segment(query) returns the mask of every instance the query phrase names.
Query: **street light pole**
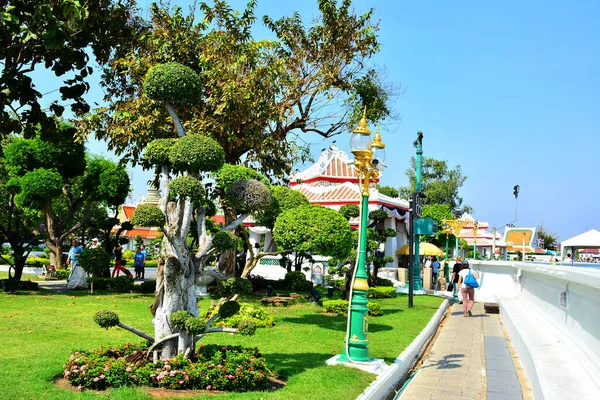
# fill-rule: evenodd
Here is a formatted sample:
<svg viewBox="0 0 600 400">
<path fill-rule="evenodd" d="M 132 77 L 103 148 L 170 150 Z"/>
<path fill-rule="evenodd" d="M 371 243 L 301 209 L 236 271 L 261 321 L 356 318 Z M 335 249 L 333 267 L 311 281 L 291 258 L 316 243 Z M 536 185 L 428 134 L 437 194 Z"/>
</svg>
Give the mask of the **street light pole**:
<svg viewBox="0 0 600 400">
<path fill-rule="evenodd" d="M 423 134 L 420 130 L 417 133 L 417 138 L 413 144 L 416 149 L 416 171 L 415 175 L 416 179 L 416 191 L 418 197 L 421 191 L 422 160 L 423 148 L 422 146 Z M 418 291 L 422 290 L 422 286 L 420 264 L 420 251 L 419 247 L 420 241 L 420 235 L 414 235 L 415 250 L 414 261 L 414 290 Z"/>
<path fill-rule="evenodd" d="M 362 363 L 371 361 L 368 350 L 368 303 L 367 294 L 369 289 L 366 270 L 367 231 L 368 219 L 369 182 L 379 176 L 379 171 L 384 169 L 385 146 L 381 141 L 381 137 L 378 129 L 372 144 L 370 140 L 371 131 L 367 128 L 366 109 L 362 119 L 353 131 L 351 142 L 351 151 L 355 157 L 354 165 L 357 169 L 359 177 L 359 182 L 362 182 L 361 192 L 361 214 L 359 230 L 359 239 L 358 257 L 356 269 L 351 287 L 350 309 L 348 315 L 348 327 L 346 335 L 346 346 L 338 361 L 343 362 L 357 362 Z"/>
<path fill-rule="evenodd" d="M 476 221 L 474 221 L 473 229 L 474 237 L 474 254 L 473 256 L 476 261 L 477 259 L 476 243 L 478 227 L 478 222 Z"/>
</svg>

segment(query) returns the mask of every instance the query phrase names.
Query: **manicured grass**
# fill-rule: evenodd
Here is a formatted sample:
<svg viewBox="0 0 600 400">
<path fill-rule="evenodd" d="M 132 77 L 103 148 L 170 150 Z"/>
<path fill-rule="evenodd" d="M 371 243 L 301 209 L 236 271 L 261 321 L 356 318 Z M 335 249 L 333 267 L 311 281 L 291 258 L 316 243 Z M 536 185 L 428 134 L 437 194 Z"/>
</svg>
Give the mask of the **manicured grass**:
<svg viewBox="0 0 600 400">
<path fill-rule="evenodd" d="M 43 278 L 39 278 L 37 275 L 29 274 L 23 274 L 21 280 L 26 281 L 26 280 L 37 281 L 41 281 L 45 280 Z M 8 277 L 8 272 L 2 271 L 0 271 L 0 279 L 7 279 Z"/>
<path fill-rule="evenodd" d="M 97 310 L 108 309 L 117 311 L 122 322 L 152 333 L 151 315 L 148 308 L 153 299 L 152 295 L 128 294 L 112 294 L 90 295 L 86 292 L 75 292 L 71 295 L 49 293 L 21 292 L 16 296 L 0 293 L 0 399 L 88 399 L 100 397 L 114 399 L 150 399 L 144 389 L 134 388 L 112 389 L 99 395 L 91 392 L 78 393 L 54 387 L 52 379 L 62 371 L 62 365 L 73 351 L 138 341 L 137 336 L 118 328 L 103 330 L 93 323 L 92 317 Z M 287 387 L 275 392 L 232 393 L 216 397 L 226 399 L 355 399 L 376 376 L 342 366 L 330 367 L 324 365 L 325 360 L 342 351 L 346 324 L 345 318 L 319 314 L 320 307 L 304 303 L 282 308 L 269 308 L 275 317 L 276 327 L 257 330 L 256 336 L 248 337 L 223 334 L 208 335 L 201 343 L 215 343 L 227 345 L 257 346 L 266 357 L 274 371 L 287 377 Z M 421 296 L 415 298 L 415 308 L 408 310 L 406 297 L 375 300 L 382 305 L 384 316 L 369 318 L 370 355 L 392 362 L 428 322 L 441 303 L 441 298 Z M 206 310 L 210 300 L 201 300 L 201 310 Z M 257 298 L 245 298 L 241 301 L 259 302 Z"/>
</svg>

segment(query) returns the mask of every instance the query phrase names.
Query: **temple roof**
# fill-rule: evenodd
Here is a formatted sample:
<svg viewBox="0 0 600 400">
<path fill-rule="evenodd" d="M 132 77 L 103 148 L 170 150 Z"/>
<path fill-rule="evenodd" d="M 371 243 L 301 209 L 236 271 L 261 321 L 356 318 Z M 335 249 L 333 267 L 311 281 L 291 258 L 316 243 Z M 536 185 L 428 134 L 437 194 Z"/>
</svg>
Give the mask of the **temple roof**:
<svg viewBox="0 0 600 400">
<path fill-rule="evenodd" d="M 539 247 L 536 227 L 528 228 L 511 228 L 507 227 L 505 231 L 504 238 L 507 244 L 507 251 L 511 252 L 522 251 L 524 246 L 526 252 L 545 254 L 545 251 Z"/>
<path fill-rule="evenodd" d="M 352 164 L 347 153 L 337 148 L 335 144 L 328 149 L 325 149 L 321 154 L 318 161 L 307 169 L 301 172 L 296 173 L 289 178 L 292 186 L 303 183 L 307 184 L 317 182 L 347 182 L 358 183 L 359 179 L 356 169 Z"/>
<path fill-rule="evenodd" d="M 310 203 L 314 204 L 318 204 L 326 206 L 332 206 L 348 204 L 360 204 L 361 198 L 361 193 L 357 183 L 345 182 L 337 185 L 330 186 L 312 185 L 303 183 L 295 185 L 294 188 L 306 196 Z M 370 193 L 369 201 L 369 205 L 382 205 L 394 209 L 398 209 L 409 210 L 409 202 L 403 199 L 389 197 L 378 192 L 376 188 L 372 187 L 368 189 Z"/>
</svg>

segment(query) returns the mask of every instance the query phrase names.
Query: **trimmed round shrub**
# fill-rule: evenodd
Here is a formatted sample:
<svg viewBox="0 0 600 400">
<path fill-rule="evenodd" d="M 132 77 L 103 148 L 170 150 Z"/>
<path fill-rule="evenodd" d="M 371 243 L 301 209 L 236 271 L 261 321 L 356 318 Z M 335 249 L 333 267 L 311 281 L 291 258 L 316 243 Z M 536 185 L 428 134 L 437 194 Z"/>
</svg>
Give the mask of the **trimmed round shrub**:
<svg viewBox="0 0 600 400">
<path fill-rule="evenodd" d="M 253 289 L 252 283 L 248 280 L 243 278 L 235 278 L 231 277 L 224 281 L 219 281 L 218 288 L 221 296 L 231 296 L 235 294 L 243 295 L 252 293 Z"/>
<path fill-rule="evenodd" d="M 371 211 L 369 214 L 369 219 L 374 221 L 379 222 L 383 221 L 388 218 L 388 216 L 387 212 L 383 209 L 379 209 L 377 210 Z"/>
<path fill-rule="evenodd" d="M 259 212 L 257 223 L 264 226 L 272 228 L 279 214 L 284 211 L 294 208 L 310 204 L 305 195 L 300 192 L 289 187 L 277 185 L 274 185 L 269 187 L 272 199 L 271 204 L 267 207 Z"/>
<path fill-rule="evenodd" d="M 85 249 L 78 259 L 80 265 L 86 272 L 95 276 L 100 276 L 102 272 L 110 268 L 111 259 L 109 254 L 102 248 L 96 248 L 92 249 Z"/>
<path fill-rule="evenodd" d="M 171 324 L 177 328 L 182 331 L 185 331 L 186 327 L 186 322 L 189 318 L 193 318 L 191 314 L 186 311 L 182 310 L 172 313 L 170 318 Z"/>
<path fill-rule="evenodd" d="M 376 277 L 375 279 L 374 286 L 379 287 L 393 287 L 393 283 L 391 280 L 379 277 Z"/>
<path fill-rule="evenodd" d="M 98 311 L 94 316 L 94 322 L 103 328 L 107 329 L 114 326 L 117 326 L 119 322 L 119 317 L 115 312 L 108 310 L 104 310 L 102 311 Z"/>
<path fill-rule="evenodd" d="M 380 286 L 382 287 L 375 287 L 369 288 L 367 296 L 369 298 L 395 298 L 397 295 L 396 291 L 394 287 Z"/>
<path fill-rule="evenodd" d="M 241 180 L 257 180 L 266 183 L 267 181 L 265 177 L 255 170 L 251 168 L 241 165 L 225 164 L 215 173 L 215 178 L 217 185 L 216 187 L 226 193 L 228 193 L 230 186 L 234 183 Z"/>
<path fill-rule="evenodd" d="M 265 309 L 265 307 L 258 305 L 254 305 L 247 303 L 240 303 L 240 309 L 238 313 L 228 318 L 224 319 L 220 318 L 220 322 L 227 327 L 238 328 L 241 321 L 244 320 L 250 320 L 254 322 L 257 328 L 269 328 L 275 326 L 273 315 Z"/>
<path fill-rule="evenodd" d="M 44 203 L 59 195 L 62 191 L 63 181 L 61 175 L 54 171 L 42 168 L 40 168 L 33 171 L 27 172 L 20 180 L 21 193 L 18 195 L 17 199 L 18 203 L 26 206 L 33 205 L 39 205 Z"/>
<path fill-rule="evenodd" d="M 152 166 L 162 166 L 169 165 L 169 154 L 170 150 L 175 143 L 175 139 L 155 139 L 149 143 L 145 150 L 144 157 L 144 162 Z"/>
<path fill-rule="evenodd" d="M 202 333 L 206 330 L 207 326 L 207 322 L 202 319 L 193 317 L 189 317 L 185 322 L 185 332 L 192 335 L 197 335 Z"/>
<path fill-rule="evenodd" d="M 323 308 L 325 312 L 340 315 L 346 315 L 348 307 L 348 300 L 325 300 L 322 302 Z"/>
<path fill-rule="evenodd" d="M 222 167 L 225 161 L 225 154 L 223 148 L 214 140 L 204 135 L 193 134 L 195 135 L 189 135 L 179 138 L 171 148 L 169 152 L 169 160 L 174 169 L 178 171 L 207 172 L 215 171 Z"/>
<path fill-rule="evenodd" d="M 368 314 L 371 316 L 379 316 L 383 315 L 383 313 L 381 309 L 381 305 L 379 303 L 373 302 L 369 302 L 368 305 L 369 310 Z"/>
<path fill-rule="evenodd" d="M 166 219 L 165 215 L 157 206 L 149 204 L 140 204 L 135 210 L 131 219 L 132 224 L 136 226 L 149 227 L 161 227 L 165 225 Z"/>
<path fill-rule="evenodd" d="M 348 220 L 352 218 L 356 218 L 359 217 L 360 213 L 360 209 L 358 205 L 354 204 L 347 204 L 342 206 L 339 210 L 340 213 Z"/>
<path fill-rule="evenodd" d="M 220 306 L 218 313 L 219 313 L 220 318 L 225 319 L 231 317 L 239 312 L 240 308 L 240 304 L 236 301 L 228 301 L 226 302 Z"/>
<path fill-rule="evenodd" d="M 156 101 L 162 101 L 180 105 L 194 105 L 199 103 L 201 99 L 202 89 L 200 76 L 191 68 L 175 62 L 155 65 L 148 70 L 143 84 L 144 92 L 152 99 Z"/>
<path fill-rule="evenodd" d="M 272 200 L 270 192 L 266 185 L 259 181 L 255 180 L 241 180 L 234 183 L 230 186 L 228 195 L 231 205 L 239 212 L 248 212 L 262 209 L 270 205 Z"/>
<path fill-rule="evenodd" d="M 312 290 L 313 286 L 312 282 L 307 280 L 305 274 L 299 271 L 287 272 L 284 279 L 286 283 L 287 288 L 291 290 L 298 291 L 306 292 Z"/>
<path fill-rule="evenodd" d="M 154 293 L 156 289 L 156 280 L 146 280 L 148 281 L 143 281 L 139 287 L 139 291 L 142 293 Z"/>
<path fill-rule="evenodd" d="M 243 319 L 239 322 L 238 327 L 238 333 L 244 336 L 250 336 L 254 335 L 257 328 L 256 324 L 253 320 L 249 319 Z"/>
<path fill-rule="evenodd" d="M 221 230 L 213 235 L 212 243 L 216 251 L 220 252 L 228 250 L 233 249 L 236 243 L 236 239 L 233 233 L 230 231 Z"/>
<path fill-rule="evenodd" d="M 193 177 L 189 176 L 178 176 L 172 180 L 169 184 L 169 191 L 171 200 L 175 200 L 179 198 L 185 198 L 189 199 L 193 201 L 197 200 L 201 200 L 205 196 L 206 192 L 204 187 L 201 182 L 197 179 Z"/>
</svg>

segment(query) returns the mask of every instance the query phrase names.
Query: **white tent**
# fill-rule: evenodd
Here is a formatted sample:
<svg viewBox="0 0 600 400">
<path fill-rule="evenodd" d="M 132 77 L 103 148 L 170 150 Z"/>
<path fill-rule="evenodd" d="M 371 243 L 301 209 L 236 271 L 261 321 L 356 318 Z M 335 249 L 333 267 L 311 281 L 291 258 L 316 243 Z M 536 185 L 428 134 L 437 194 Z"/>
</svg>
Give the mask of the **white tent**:
<svg viewBox="0 0 600 400">
<path fill-rule="evenodd" d="M 569 248 L 573 255 L 574 250 L 578 248 L 600 248 L 600 233 L 597 229 L 593 229 L 586 232 L 561 242 L 561 254 L 564 259 L 565 255 L 565 248 Z"/>
</svg>

